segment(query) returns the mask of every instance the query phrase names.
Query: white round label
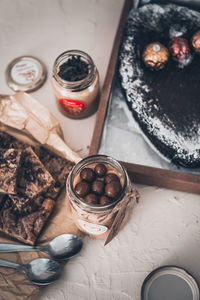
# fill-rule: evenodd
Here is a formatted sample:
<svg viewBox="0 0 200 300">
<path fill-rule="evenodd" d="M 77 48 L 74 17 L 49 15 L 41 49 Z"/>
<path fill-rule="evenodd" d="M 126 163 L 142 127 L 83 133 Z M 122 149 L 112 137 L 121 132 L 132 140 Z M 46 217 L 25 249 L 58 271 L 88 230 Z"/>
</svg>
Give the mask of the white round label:
<svg viewBox="0 0 200 300">
<path fill-rule="evenodd" d="M 16 82 L 20 84 L 28 84 L 34 82 L 38 76 L 39 72 L 38 66 L 34 62 L 27 60 L 22 60 L 14 65 L 12 68 L 11 72 L 11 76 L 15 82 Z"/>
<path fill-rule="evenodd" d="M 86 231 L 89 233 L 96 235 L 100 235 L 106 232 L 109 229 L 105 226 L 91 223 L 78 219 L 78 222 L 81 227 Z"/>
</svg>

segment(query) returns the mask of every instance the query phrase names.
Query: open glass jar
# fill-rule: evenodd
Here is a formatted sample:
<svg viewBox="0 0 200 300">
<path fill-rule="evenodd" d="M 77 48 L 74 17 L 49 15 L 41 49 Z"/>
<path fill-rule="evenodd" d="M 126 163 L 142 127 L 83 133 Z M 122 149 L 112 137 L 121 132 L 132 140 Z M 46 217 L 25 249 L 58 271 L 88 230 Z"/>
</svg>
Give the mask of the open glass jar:
<svg viewBox="0 0 200 300">
<path fill-rule="evenodd" d="M 78 119 L 90 116 L 90 115 L 96 111 L 98 107 L 99 93 L 99 76 L 98 71 L 92 59 L 89 55 L 82 51 L 76 50 L 70 50 L 63 53 L 57 57 L 54 63 L 53 69 L 52 84 L 58 107 L 61 112 L 65 115 L 71 118 Z"/>
<path fill-rule="evenodd" d="M 127 203 L 131 202 L 131 200 L 136 200 L 136 195 L 135 190 L 132 185 L 129 178 L 127 173 L 123 166 L 115 159 L 105 155 L 94 155 L 83 159 L 76 165 L 74 167 L 68 177 L 67 182 L 67 199 L 70 203 L 73 220 L 78 228 L 85 233 L 86 233 L 93 237 L 100 238 L 107 238 L 110 229 L 120 209 L 126 209 L 122 212 L 124 213 L 123 220 L 127 219 L 127 212 L 125 213 L 127 207 Z M 81 179 L 81 171 L 86 168 L 89 168 L 95 171 L 95 167 L 100 164 L 105 165 L 107 170 L 107 174 L 116 174 L 120 182 L 121 188 L 118 194 L 108 203 L 103 205 L 99 204 L 87 203 L 85 199 L 77 194 L 76 189 L 77 183 L 79 183 Z M 106 190 L 106 176 L 100 179 L 101 181 L 105 182 L 105 192 Z"/>
</svg>

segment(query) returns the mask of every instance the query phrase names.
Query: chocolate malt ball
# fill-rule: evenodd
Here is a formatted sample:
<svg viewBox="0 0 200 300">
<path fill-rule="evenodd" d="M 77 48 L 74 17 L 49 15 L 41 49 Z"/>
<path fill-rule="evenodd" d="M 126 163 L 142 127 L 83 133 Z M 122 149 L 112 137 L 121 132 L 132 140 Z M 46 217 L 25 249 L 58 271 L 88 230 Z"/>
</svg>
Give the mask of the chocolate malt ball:
<svg viewBox="0 0 200 300">
<path fill-rule="evenodd" d="M 93 194 L 95 193 L 91 193 L 85 196 L 87 197 L 84 198 L 85 202 L 87 202 L 89 204 L 98 204 L 98 199 L 97 195 Z"/>
<path fill-rule="evenodd" d="M 112 201 L 109 197 L 108 197 L 104 195 L 102 196 L 101 196 L 99 201 L 100 205 L 107 205 L 113 202 Z"/>
<path fill-rule="evenodd" d="M 80 175 L 81 179 L 82 179 L 88 182 L 92 182 L 95 178 L 96 177 L 94 171 L 90 168 L 85 168 L 81 170 Z"/>
<path fill-rule="evenodd" d="M 146 66 L 152 69 L 158 70 L 163 69 L 169 58 L 169 53 L 166 47 L 160 43 L 158 42 L 153 42 L 146 46 L 143 52 L 142 57 L 144 62 Z"/>
<path fill-rule="evenodd" d="M 96 165 L 94 170 L 95 172 L 98 177 L 102 177 L 105 176 L 105 175 L 107 171 L 107 169 L 105 165 L 101 163 L 100 163 Z"/>
<path fill-rule="evenodd" d="M 112 173 L 108 173 L 105 177 L 105 183 L 107 184 L 113 181 L 118 181 L 119 183 L 120 179 L 119 178 L 116 174 Z"/>
<path fill-rule="evenodd" d="M 200 55 L 200 31 L 197 31 L 193 36 L 191 40 L 191 43 L 193 48 L 196 53 Z"/>
<path fill-rule="evenodd" d="M 190 54 L 190 50 L 189 45 L 186 39 L 178 37 L 174 37 L 176 38 L 173 38 L 169 45 L 170 50 L 173 60 L 178 61 L 182 61 L 187 60 Z"/>
<path fill-rule="evenodd" d="M 90 186 L 86 181 L 82 181 L 78 183 L 77 183 L 75 187 L 75 192 L 81 197 L 85 197 L 90 191 Z"/>
<path fill-rule="evenodd" d="M 95 180 L 92 184 L 92 192 L 98 195 L 102 195 L 104 192 L 105 185 L 103 181 L 96 179 L 98 180 Z"/>
<path fill-rule="evenodd" d="M 107 184 L 106 183 L 105 191 L 105 195 L 111 198 L 115 198 L 115 197 L 119 196 L 119 195 L 121 191 L 121 186 L 120 182 L 116 181 L 113 181 L 111 182 Z"/>
</svg>

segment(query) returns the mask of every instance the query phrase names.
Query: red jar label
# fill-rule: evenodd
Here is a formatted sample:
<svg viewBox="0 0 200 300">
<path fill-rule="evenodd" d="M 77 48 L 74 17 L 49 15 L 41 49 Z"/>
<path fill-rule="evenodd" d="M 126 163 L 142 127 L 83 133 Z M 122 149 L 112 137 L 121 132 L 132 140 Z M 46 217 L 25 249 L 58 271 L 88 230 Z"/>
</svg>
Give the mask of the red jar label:
<svg viewBox="0 0 200 300">
<path fill-rule="evenodd" d="M 60 99 L 59 100 L 59 101 L 61 105 L 62 108 L 69 114 L 74 115 L 78 115 L 84 111 L 86 106 L 85 103 L 79 101 L 68 99 L 62 98 Z"/>
</svg>

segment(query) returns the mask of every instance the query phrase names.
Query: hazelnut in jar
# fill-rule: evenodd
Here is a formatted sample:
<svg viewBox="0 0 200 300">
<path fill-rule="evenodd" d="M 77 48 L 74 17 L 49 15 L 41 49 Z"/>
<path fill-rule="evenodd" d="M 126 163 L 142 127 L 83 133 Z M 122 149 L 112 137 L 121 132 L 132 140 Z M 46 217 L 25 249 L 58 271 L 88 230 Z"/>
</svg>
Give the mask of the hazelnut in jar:
<svg viewBox="0 0 200 300">
<path fill-rule="evenodd" d="M 93 237 L 100 238 L 107 238 L 110 230 L 120 207 L 120 203 L 124 201 L 125 211 L 127 207 L 127 203 L 131 202 L 131 200 L 136 200 L 136 191 L 132 185 L 125 169 L 117 160 L 105 155 L 94 155 L 85 158 L 75 165 L 68 177 L 67 182 L 67 200 L 69 201 L 74 222 L 81 231 L 88 234 Z"/>
<path fill-rule="evenodd" d="M 82 51 L 76 50 L 69 50 L 59 55 L 55 61 L 53 68 L 52 84 L 58 108 L 62 113 L 68 117 L 75 119 L 79 119 L 87 117 L 94 113 L 98 109 L 99 91 L 99 76 L 98 71 L 92 59 L 89 55 Z"/>
</svg>

